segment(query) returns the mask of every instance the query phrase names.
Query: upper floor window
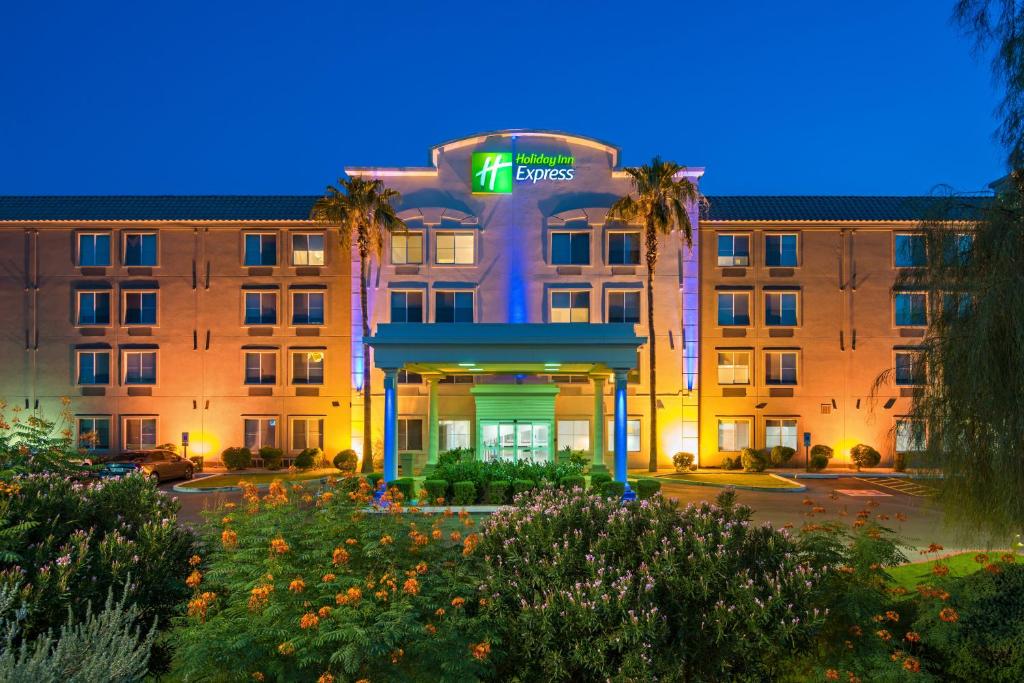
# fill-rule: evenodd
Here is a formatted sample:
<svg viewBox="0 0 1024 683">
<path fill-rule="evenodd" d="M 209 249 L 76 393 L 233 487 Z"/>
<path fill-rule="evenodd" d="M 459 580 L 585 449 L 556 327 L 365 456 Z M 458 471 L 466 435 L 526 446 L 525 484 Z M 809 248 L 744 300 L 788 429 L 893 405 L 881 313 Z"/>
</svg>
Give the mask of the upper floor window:
<svg viewBox="0 0 1024 683">
<path fill-rule="evenodd" d="M 776 446 L 781 446 L 790 448 L 795 451 L 798 447 L 797 422 L 796 418 L 769 418 L 765 420 L 765 448 L 772 448 Z"/>
<path fill-rule="evenodd" d="M 588 265 L 590 261 L 590 234 L 586 232 L 554 232 L 551 236 L 551 263 L 557 265 Z"/>
<path fill-rule="evenodd" d="M 771 267 L 796 267 L 798 263 L 797 234 L 767 234 L 765 238 L 765 265 Z"/>
<path fill-rule="evenodd" d="M 765 385 L 797 385 L 797 351 L 765 351 Z"/>
<path fill-rule="evenodd" d="M 609 323 L 629 323 L 638 324 L 640 320 L 640 291 L 610 291 L 608 295 L 608 314 L 607 319 Z"/>
<path fill-rule="evenodd" d="M 894 263 L 896 267 L 921 267 L 927 264 L 925 236 L 921 234 L 897 233 L 894 237 Z"/>
<path fill-rule="evenodd" d="M 107 385 L 110 381 L 110 350 L 78 350 L 77 355 L 77 385 Z"/>
<path fill-rule="evenodd" d="M 277 236 L 273 233 L 247 233 L 244 237 L 244 266 L 274 266 L 277 262 Z"/>
<path fill-rule="evenodd" d="M 260 291 L 256 292 L 249 291 L 244 294 L 245 310 L 244 325 L 275 325 L 277 321 L 277 292 Z"/>
<path fill-rule="evenodd" d="M 324 292 L 292 292 L 292 325 L 324 325 Z"/>
<path fill-rule="evenodd" d="M 718 326 L 750 326 L 750 292 L 742 292 L 719 292 L 717 297 L 718 303 Z"/>
<path fill-rule="evenodd" d="M 746 385 L 750 383 L 750 351 L 719 351 L 717 355 L 718 371 L 718 384 L 723 385 Z"/>
<path fill-rule="evenodd" d="M 109 325 L 111 321 L 110 310 L 111 293 L 107 291 L 77 291 L 77 305 L 76 324 L 81 325 Z"/>
<path fill-rule="evenodd" d="M 124 417 L 122 422 L 123 444 L 125 450 L 143 450 L 154 449 L 157 444 L 157 417 Z"/>
<path fill-rule="evenodd" d="M 79 448 L 90 450 L 108 450 L 110 446 L 110 430 L 111 420 L 109 416 L 78 416 L 76 422 Z"/>
<path fill-rule="evenodd" d="M 292 384 L 299 385 L 322 385 L 324 381 L 324 353 L 320 351 L 292 351 Z"/>
<path fill-rule="evenodd" d="M 277 352 L 272 350 L 262 350 L 258 351 L 245 351 L 245 385 L 271 385 L 276 384 L 276 368 Z"/>
<path fill-rule="evenodd" d="M 437 232 L 436 237 L 436 263 L 443 264 L 472 265 L 475 261 L 475 235 L 470 232 Z"/>
<path fill-rule="evenodd" d="M 435 323 L 469 323 L 474 322 L 474 293 L 470 291 L 437 291 L 435 295 Z"/>
<path fill-rule="evenodd" d="M 949 321 L 962 321 L 969 317 L 974 307 L 974 301 L 971 295 L 965 292 L 949 292 L 942 295 L 942 313 L 945 319 Z"/>
<path fill-rule="evenodd" d="M 921 352 L 913 350 L 895 351 L 895 384 L 898 386 L 918 386 L 924 384 L 924 380 L 925 376 Z"/>
<path fill-rule="evenodd" d="M 424 293 L 420 291 L 392 291 L 390 295 L 390 307 L 391 313 L 390 322 L 395 323 L 424 323 Z"/>
<path fill-rule="evenodd" d="M 724 234 L 719 234 L 717 240 L 717 265 L 722 267 L 737 266 L 748 266 L 750 262 L 750 235 Z"/>
<path fill-rule="evenodd" d="M 124 236 L 124 266 L 157 266 L 157 234 L 152 232 L 144 233 L 127 232 Z"/>
<path fill-rule="evenodd" d="M 927 326 L 927 295 L 923 292 L 897 292 L 894 297 L 895 321 L 895 326 Z"/>
<path fill-rule="evenodd" d="M 157 291 L 129 291 L 124 293 L 123 325 L 157 325 Z"/>
<path fill-rule="evenodd" d="M 300 233 L 292 235 L 292 266 L 324 266 L 324 233 Z"/>
<path fill-rule="evenodd" d="M 584 323 L 589 322 L 590 304 L 590 291 L 553 291 L 551 295 L 550 322 L 555 323 Z"/>
<path fill-rule="evenodd" d="M 765 326 L 797 326 L 797 300 L 798 296 L 796 292 L 766 292 L 765 297 Z"/>
<path fill-rule="evenodd" d="M 638 265 L 640 261 L 640 232 L 610 232 L 608 238 L 608 264 L 613 265 Z"/>
<path fill-rule="evenodd" d="M 423 384 L 423 378 L 421 374 L 404 369 L 398 369 L 397 378 L 397 384 Z"/>
<path fill-rule="evenodd" d="M 82 267 L 106 267 L 111 265 L 111 238 L 110 233 L 78 233 L 78 265 Z"/>
<path fill-rule="evenodd" d="M 423 264 L 423 232 L 406 232 L 404 233 L 394 233 L 391 237 L 391 262 L 396 265 L 417 264 Z"/>
<path fill-rule="evenodd" d="M 944 261 L 949 265 L 965 265 L 969 262 L 974 242 L 974 234 L 961 233 L 949 236 L 944 242 Z"/>
<path fill-rule="evenodd" d="M 154 349 L 143 351 L 124 351 L 124 385 L 156 385 L 157 353 Z"/>
</svg>

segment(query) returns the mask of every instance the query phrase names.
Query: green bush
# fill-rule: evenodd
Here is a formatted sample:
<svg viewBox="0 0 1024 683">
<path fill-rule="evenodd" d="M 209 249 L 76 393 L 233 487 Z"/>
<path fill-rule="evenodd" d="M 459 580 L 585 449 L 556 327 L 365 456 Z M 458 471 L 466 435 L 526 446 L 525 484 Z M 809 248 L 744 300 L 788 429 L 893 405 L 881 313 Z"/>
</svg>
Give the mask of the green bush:
<svg viewBox="0 0 1024 683">
<path fill-rule="evenodd" d="M 533 480 L 527 479 L 514 479 L 512 482 L 513 497 L 523 493 L 529 492 L 536 488 L 537 483 Z"/>
<path fill-rule="evenodd" d="M 508 503 L 510 499 L 511 482 L 496 480 L 492 480 L 488 487 L 485 500 L 486 503 L 492 505 L 504 505 Z"/>
<path fill-rule="evenodd" d="M 857 444 L 850 449 L 850 453 L 851 461 L 855 464 L 858 471 L 863 467 L 875 467 L 881 462 L 881 456 L 879 452 L 870 446 L 863 444 Z"/>
<path fill-rule="evenodd" d="M 770 452 L 769 458 L 772 465 L 778 467 L 787 465 L 795 454 L 795 449 L 787 446 L 777 445 L 772 448 Z"/>
<path fill-rule="evenodd" d="M 578 488 L 585 489 L 586 485 L 585 477 L 581 475 L 570 475 L 562 478 L 559 485 L 564 488 L 570 489 L 578 487 Z"/>
<path fill-rule="evenodd" d="M 394 480 L 388 483 L 388 489 L 396 488 L 402 494 L 402 502 L 411 503 L 415 498 L 415 480 L 410 477 L 402 477 Z"/>
<path fill-rule="evenodd" d="M 581 471 L 586 467 L 588 460 L 584 451 L 580 450 L 575 450 L 567 446 L 559 452 L 561 462 L 565 462 L 570 463 L 579 467 Z"/>
<path fill-rule="evenodd" d="M 366 475 L 366 479 L 369 483 L 375 492 L 379 486 L 379 482 L 384 478 L 382 473 L 378 472 L 374 472 Z"/>
<path fill-rule="evenodd" d="M 720 466 L 722 470 L 730 470 L 734 469 L 734 459 L 730 456 L 723 456 Z"/>
<path fill-rule="evenodd" d="M 333 462 L 334 467 L 339 470 L 346 473 L 354 473 L 358 462 L 358 454 L 352 449 L 346 449 L 341 451 L 334 457 Z"/>
<path fill-rule="evenodd" d="M 816 455 L 818 455 L 825 458 L 826 462 L 832 458 L 834 453 L 833 449 L 831 447 L 824 444 L 815 444 L 810 450 L 810 455 L 812 458 Z"/>
<path fill-rule="evenodd" d="M 649 479 L 641 479 L 637 481 L 636 490 L 637 496 L 642 499 L 648 498 L 661 491 L 661 482 Z"/>
<path fill-rule="evenodd" d="M 602 489 L 602 494 L 606 497 L 619 499 L 625 494 L 625 483 L 617 481 L 609 481 L 604 483 Z"/>
<path fill-rule="evenodd" d="M 434 479 L 426 479 L 423 484 L 423 488 L 427 491 L 428 503 L 435 504 L 439 501 L 443 502 L 447 496 L 448 482 L 444 480 Z"/>
<path fill-rule="evenodd" d="M 612 481 L 612 476 L 607 473 L 596 473 L 591 475 L 591 491 L 598 492 L 602 491 L 605 484 Z"/>
<path fill-rule="evenodd" d="M 682 452 L 678 452 L 673 455 L 672 461 L 677 472 L 685 472 L 695 469 L 694 464 L 695 457 L 692 453 Z"/>
<path fill-rule="evenodd" d="M 740 460 L 745 471 L 752 472 L 760 472 L 765 470 L 767 463 L 760 453 L 754 449 L 750 448 L 746 448 L 741 451 Z"/>
<path fill-rule="evenodd" d="M 473 449 L 467 448 L 456 448 L 441 452 L 438 457 L 438 465 L 448 465 L 461 462 L 469 462 L 473 460 Z"/>
<path fill-rule="evenodd" d="M 810 456 L 808 467 L 811 471 L 820 471 L 826 468 L 829 463 L 829 458 L 821 452 L 816 453 L 812 452 Z"/>
<path fill-rule="evenodd" d="M 258 454 L 263 463 L 263 468 L 270 470 L 276 470 L 281 468 L 283 460 L 283 450 L 270 446 L 264 446 L 259 449 Z"/>
<path fill-rule="evenodd" d="M 307 470 L 313 468 L 322 459 L 323 454 L 320 448 L 308 448 L 303 450 L 295 457 L 294 462 L 295 467 L 301 470 Z"/>
<path fill-rule="evenodd" d="M 449 482 L 449 489 L 456 481 L 473 481 L 476 486 L 478 502 L 482 502 L 492 480 L 511 481 L 518 479 L 526 479 L 546 484 L 557 485 L 563 476 L 581 474 L 581 468 L 571 463 L 556 464 L 552 463 L 540 464 L 536 463 L 501 461 L 491 462 L 461 461 L 438 466 L 431 475 L 434 479 L 444 479 Z"/>
<path fill-rule="evenodd" d="M 458 506 L 471 505 L 476 502 L 477 496 L 476 484 L 472 481 L 461 481 L 453 483 L 453 493 L 452 500 L 453 504 Z"/>
<path fill-rule="evenodd" d="M 245 469 L 251 467 L 252 456 L 251 451 L 245 447 L 228 447 L 221 454 L 223 463 L 227 469 L 232 471 Z"/>
</svg>

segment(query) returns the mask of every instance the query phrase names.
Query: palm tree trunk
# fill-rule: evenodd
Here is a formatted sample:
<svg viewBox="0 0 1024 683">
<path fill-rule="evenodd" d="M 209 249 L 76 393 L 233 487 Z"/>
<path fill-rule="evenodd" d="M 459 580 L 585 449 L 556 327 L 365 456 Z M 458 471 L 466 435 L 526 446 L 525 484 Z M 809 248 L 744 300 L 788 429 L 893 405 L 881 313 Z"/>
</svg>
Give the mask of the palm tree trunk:
<svg viewBox="0 0 1024 683">
<path fill-rule="evenodd" d="M 654 301 L 654 274 L 658 253 L 657 233 L 652 220 L 648 219 L 646 229 L 647 294 L 648 332 L 650 406 L 649 464 L 648 468 L 650 472 L 656 472 L 658 464 L 656 368 L 656 347 Z"/>
<path fill-rule="evenodd" d="M 363 365 L 363 455 L 361 472 L 368 473 L 373 471 L 372 414 L 371 367 L 370 350 L 367 340 L 370 335 L 370 329 L 367 299 L 368 259 L 366 254 L 361 251 L 360 256 L 360 301 L 362 320 Z"/>
</svg>

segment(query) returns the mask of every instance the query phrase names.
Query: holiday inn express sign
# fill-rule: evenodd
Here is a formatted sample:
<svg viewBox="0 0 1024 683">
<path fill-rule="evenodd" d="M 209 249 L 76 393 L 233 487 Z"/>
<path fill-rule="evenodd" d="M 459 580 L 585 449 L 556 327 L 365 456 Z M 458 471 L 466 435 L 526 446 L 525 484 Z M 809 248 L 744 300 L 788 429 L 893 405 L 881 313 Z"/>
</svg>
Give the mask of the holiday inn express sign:
<svg viewBox="0 0 1024 683">
<path fill-rule="evenodd" d="M 533 184 L 543 181 L 572 181 L 575 176 L 575 159 L 572 155 L 519 152 L 473 152 L 471 160 L 471 186 L 473 194 L 511 194 L 515 182 L 527 182 Z"/>
</svg>

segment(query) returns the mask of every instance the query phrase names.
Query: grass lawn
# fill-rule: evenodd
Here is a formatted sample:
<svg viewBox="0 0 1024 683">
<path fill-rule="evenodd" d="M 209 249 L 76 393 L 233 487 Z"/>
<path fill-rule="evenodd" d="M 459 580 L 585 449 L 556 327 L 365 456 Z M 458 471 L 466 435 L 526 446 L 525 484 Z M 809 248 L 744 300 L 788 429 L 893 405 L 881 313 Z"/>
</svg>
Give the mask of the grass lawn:
<svg viewBox="0 0 1024 683">
<path fill-rule="evenodd" d="M 675 473 L 659 476 L 658 479 L 666 482 L 671 481 L 687 484 L 709 485 L 716 486 L 739 486 L 778 490 L 795 489 L 801 489 L 801 485 L 785 479 L 773 476 L 767 473 L 756 473 L 734 472 L 736 473 Z"/>
<path fill-rule="evenodd" d="M 949 577 L 960 577 L 972 574 L 982 569 L 984 565 L 975 561 L 976 552 L 965 552 L 939 560 L 932 560 L 901 565 L 888 570 L 894 585 L 904 587 L 912 592 L 918 584 L 934 582 L 935 577 L 932 573 L 932 567 L 939 562 L 949 566 Z M 990 562 L 998 564 L 1001 556 L 1005 551 L 991 551 L 987 553 Z"/>
<path fill-rule="evenodd" d="M 243 473 L 226 473 L 182 483 L 181 487 L 201 490 L 229 486 L 235 486 L 238 482 L 243 481 L 257 485 L 270 484 L 273 480 L 292 481 L 301 481 L 317 479 L 329 476 L 340 476 L 340 472 L 334 468 L 323 468 L 291 473 L 286 470 Z"/>
</svg>

